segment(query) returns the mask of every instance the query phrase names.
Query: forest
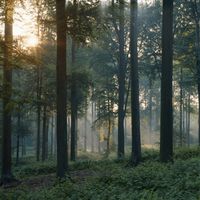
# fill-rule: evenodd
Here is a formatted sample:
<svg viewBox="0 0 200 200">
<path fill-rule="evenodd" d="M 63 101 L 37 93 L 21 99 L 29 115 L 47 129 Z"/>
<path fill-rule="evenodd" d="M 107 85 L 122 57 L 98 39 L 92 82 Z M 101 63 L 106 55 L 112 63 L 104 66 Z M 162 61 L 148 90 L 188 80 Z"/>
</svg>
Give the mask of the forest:
<svg viewBox="0 0 200 200">
<path fill-rule="evenodd" d="M 0 0 L 0 200 L 137 200 L 200 200 L 200 0 L 11 0 Z"/>
</svg>

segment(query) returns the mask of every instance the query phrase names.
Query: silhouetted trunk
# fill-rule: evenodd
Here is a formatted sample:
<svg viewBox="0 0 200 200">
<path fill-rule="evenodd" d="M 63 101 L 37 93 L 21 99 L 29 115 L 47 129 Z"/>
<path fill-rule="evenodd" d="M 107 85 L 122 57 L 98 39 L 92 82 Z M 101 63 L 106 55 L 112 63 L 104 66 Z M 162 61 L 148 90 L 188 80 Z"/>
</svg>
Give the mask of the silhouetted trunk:
<svg viewBox="0 0 200 200">
<path fill-rule="evenodd" d="M 2 166 L 1 171 L 2 169 L 1 178 L 1 183 L 4 184 L 8 183 L 12 181 L 11 164 L 11 111 L 10 107 L 12 91 L 12 61 L 13 39 L 13 17 L 14 1 L 12 0 L 6 0 L 5 3 L 5 38 L 4 53 L 3 74 L 3 122 L 2 153 Z"/>
<path fill-rule="evenodd" d="M 131 157 L 132 164 L 137 165 L 141 160 L 141 149 L 140 128 L 140 118 L 139 97 L 139 85 L 138 64 L 138 54 L 137 50 L 138 32 L 138 4 L 137 0 L 131 0 L 131 8 L 130 37 L 130 44 L 131 64 L 131 115 L 132 135 L 132 159 Z"/>
<path fill-rule="evenodd" d="M 112 126 L 110 110 L 111 110 L 110 107 L 110 101 L 108 96 L 108 107 L 107 105 L 108 109 L 107 107 L 109 113 L 108 116 L 108 131 L 106 145 L 107 143 L 106 156 L 108 157 L 110 153 L 110 144 L 111 130 Z"/>
<path fill-rule="evenodd" d="M 111 120 L 109 116 L 108 125 L 108 129 L 107 142 L 107 148 L 106 152 L 107 158 L 109 156 L 110 152 L 110 142 L 111 134 L 111 130 L 112 126 L 111 125 Z"/>
<path fill-rule="evenodd" d="M 180 145 L 182 148 L 183 142 L 183 86 L 182 88 L 183 80 L 183 70 L 181 65 L 180 76 L 181 80 L 180 81 L 180 120 L 179 124 L 180 126 L 179 130 L 180 134 L 179 132 L 180 138 L 179 138 L 180 140 Z"/>
<path fill-rule="evenodd" d="M 52 115 L 51 120 L 51 138 L 50 151 L 51 157 L 53 157 L 54 151 L 54 115 Z"/>
<path fill-rule="evenodd" d="M 42 70 L 40 64 L 37 64 L 37 133 L 36 150 L 36 160 L 38 161 L 40 160 L 40 156 L 41 140 L 40 142 L 41 134 L 41 103 L 42 85 Z M 38 40 L 40 37 L 40 17 L 41 13 L 39 12 L 42 11 L 38 8 L 42 5 L 38 5 L 40 4 L 40 1 L 37 1 L 36 6 L 37 4 L 37 34 Z M 36 58 L 40 60 L 41 56 L 41 52 L 39 51 L 40 47 L 36 47 Z"/>
<path fill-rule="evenodd" d="M 40 124 L 41 118 L 41 107 L 40 103 L 41 99 L 40 96 L 41 98 L 40 88 L 39 90 L 40 86 L 38 85 L 40 85 L 38 82 L 37 97 L 38 101 L 37 105 L 38 103 L 37 108 L 37 141 L 36 154 L 36 158 L 38 162 L 40 159 L 40 136 L 41 122 Z"/>
<path fill-rule="evenodd" d="M 57 82 L 56 86 L 57 88 L 57 138 L 57 177 L 62 178 L 65 176 L 66 171 L 68 167 L 68 155 L 67 134 L 67 121 L 66 108 L 67 110 L 66 101 L 67 103 L 66 95 L 67 91 L 66 84 L 67 86 L 66 77 L 66 17 L 65 12 L 66 14 L 65 6 L 66 8 L 66 4 L 65 0 L 56 0 L 56 13 L 57 35 L 57 64 L 56 68 L 57 76 L 56 78 Z"/>
<path fill-rule="evenodd" d="M 185 109 L 186 105 L 185 100 L 185 95 L 183 91 L 183 112 L 182 110 L 183 114 L 183 118 L 182 116 L 183 123 L 182 121 L 183 125 L 183 129 L 181 130 L 183 130 L 182 135 L 182 144 L 184 147 L 186 137 L 185 132 L 186 134 L 186 113 Z"/>
<path fill-rule="evenodd" d="M 152 116 L 153 118 L 152 111 L 152 106 L 153 108 L 152 103 L 152 95 L 153 97 L 152 90 L 152 85 L 153 85 L 152 81 L 153 83 L 152 78 L 150 75 L 149 80 L 149 142 L 151 145 L 152 130 Z"/>
<path fill-rule="evenodd" d="M 173 10 L 173 0 L 163 0 L 163 16 L 162 39 L 162 66 L 161 89 L 161 116 L 160 149 L 160 158 L 162 162 L 172 161 L 173 151 L 173 120 L 172 97 L 172 85 L 173 63 Z"/>
<path fill-rule="evenodd" d="M 98 151 L 99 155 L 101 152 L 101 147 L 100 136 L 100 132 L 99 130 L 98 137 Z"/>
<path fill-rule="evenodd" d="M 98 152 L 100 155 L 101 151 L 101 143 L 100 138 L 101 140 L 100 135 L 100 129 L 99 127 L 98 136 Z M 98 101 L 98 111 L 97 115 L 98 117 L 100 115 L 99 111 L 100 113 L 100 101 Z"/>
<path fill-rule="evenodd" d="M 198 97 L 198 104 L 199 102 L 198 109 L 198 130 L 199 144 L 200 147 L 200 15 L 198 9 L 197 1 L 195 0 L 193 3 L 193 11 L 196 29 L 195 47 L 196 49 L 196 62 L 197 76 Z"/>
<path fill-rule="evenodd" d="M 156 101 L 155 116 L 155 126 L 156 130 L 159 129 L 160 123 L 160 98 L 158 94 L 156 96 Z"/>
<path fill-rule="evenodd" d="M 187 143 L 189 148 L 190 144 L 190 93 L 188 94 L 188 98 L 187 103 L 188 101 L 187 106 Z"/>
<path fill-rule="evenodd" d="M 92 121 L 91 134 L 91 152 L 94 152 L 94 130 L 93 126 L 94 118 L 94 104 L 92 101 L 92 107 L 91 105 L 92 113 Z"/>
<path fill-rule="evenodd" d="M 47 115 L 47 107 L 48 106 L 44 105 L 43 116 L 43 128 L 42 143 L 42 161 L 45 161 L 48 157 L 48 133 L 49 121 Z"/>
<path fill-rule="evenodd" d="M 21 124 L 21 119 L 20 112 L 18 112 L 17 121 L 17 127 L 18 125 L 17 130 L 17 138 L 16 153 L 16 165 L 18 165 L 19 161 L 19 153 L 20 139 L 20 132 L 21 128 L 20 130 Z"/>
<path fill-rule="evenodd" d="M 26 141 L 25 136 L 22 136 L 22 156 L 23 158 L 26 154 Z"/>
<path fill-rule="evenodd" d="M 74 75 L 73 69 L 72 71 L 71 92 L 71 161 L 75 161 L 77 157 L 77 131 L 78 113 L 78 109 L 77 100 L 78 102 L 77 95 L 77 90 L 76 77 L 72 76 Z M 72 68 L 76 67 L 75 66 L 76 54 L 75 49 L 76 51 L 75 41 L 72 41 Z"/>
<path fill-rule="evenodd" d="M 118 96 L 119 94 L 118 101 L 118 159 L 120 159 L 124 157 L 124 119 L 125 113 L 124 114 L 124 109 L 125 85 L 125 69 L 126 65 L 125 58 L 125 49 L 124 51 L 125 45 L 125 39 L 124 20 L 124 0 L 120 0 L 119 3 L 120 14 L 119 21 L 119 61 L 118 80 L 119 87 Z"/>
<path fill-rule="evenodd" d="M 86 152 L 87 151 L 87 110 L 86 109 L 85 118 L 84 118 L 84 150 Z M 87 109 L 87 108 L 86 108 Z"/>
</svg>

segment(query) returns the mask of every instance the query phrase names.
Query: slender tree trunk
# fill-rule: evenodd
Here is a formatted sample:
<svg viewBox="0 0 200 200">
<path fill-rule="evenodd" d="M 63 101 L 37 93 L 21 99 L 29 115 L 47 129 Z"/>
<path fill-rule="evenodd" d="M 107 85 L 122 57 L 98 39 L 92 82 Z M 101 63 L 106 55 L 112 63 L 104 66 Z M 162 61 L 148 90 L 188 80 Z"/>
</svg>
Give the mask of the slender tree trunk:
<svg viewBox="0 0 200 200">
<path fill-rule="evenodd" d="M 108 96 L 108 104 L 107 108 L 109 113 L 108 116 L 108 130 L 107 139 L 107 143 L 106 156 L 108 157 L 110 153 L 110 144 L 111 130 L 112 126 L 111 128 L 111 121 L 110 106 L 110 101 Z"/>
<path fill-rule="evenodd" d="M 43 125 L 42 140 L 42 161 L 45 161 L 46 155 L 46 133 L 47 129 L 46 131 L 47 125 L 47 115 L 46 111 L 47 113 L 46 109 L 46 105 L 44 105 L 43 112 Z"/>
<path fill-rule="evenodd" d="M 152 116 L 153 118 L 152 111 L 152 95 L 153 97 L 152 92 L 152 83 L 153 85 L 152 81 L 153 83 L 152 78 L 150 75 L 149 82 L 149 142 L 151 145 L 152 141 L 151 142 L 152 134 Z"/>
<path fill-rule="evenodd" d="M 54 116 L 52 113 L 51 124 L 51 143 L 50 147 L 51 146 L 50 150 L 51 154 L 50 152 L 51 156 L 52 157 L 53 157 L 54 151 Z"/>
<path fill-rule="evenodd" d="M 183 118 L 182 116 L 183 123 L 182 121 L 183 126 L 182 131 L 183 129 L 182 138 L 182 144 L 184 147 L 185 143 L 185 139 L 186 127 L 186 116 L 185 105 L 186 107 L 185 102 L 185 95 L 183 91 Z"/>
<path fill-rule="evenodd" d="M 112 127 L 111 123 L 111 119 L 109 116 L 108 125 L 108 129 L 107 142 L 107 148 L 106 152 L 107 158 L 109 156 L 110 152 L 110 145 L 111 131 Z"/>
<path fill-rule="evenodd" d="M 98 152 L 100 155 L 101 151 L 101 141 L 99 140 L 101 140 L 100 136 L 101 132 L 100 133 L 100 129 L 99 127 L 98 136 Z M 100 113 L 100 101 L 98 101 L 98 112 L 97 116 L 101 115 L 100 114 L 99 111 Z"/>
<path fill-rule="evenodd" d="M 10 107 L 12 91 L 12 60 L 13 38 L 13 19 L 14 1 L 12 0 L 6 0 L 5 3 L 5 39 L 4 54 L 3 75 L 3 127 L 2 148 L 2 154 L 1 183 L 4 184 L 11 182 L 13 180 L 11 170 L 11 111 Z"/>
<path fill-rule="evenodd" d="M 131 161 L 132 159 L 132 164 L 137 165 L 141 160 L 141 148 L 140 129 L 140 119 L 139 98 L 139 85 L 138 64 L 138 54 L 137 49 L 138 33 L 137 29 L 138 25 L 138 19 L 137 21 L 138 15 L 138 4 L 137 0 L 131 0 L 131 17 L 130 38 L 130 43 L 131 63 L 131 111 L 132 119 L 131 117 L 132 131 L 132 156 Z"/>
<path fill-rule="evenodd" d="M 72 69 L 72 78 L 71 95 L 71 161 L 75 161 L 77 157 L 77 125 L 78 119 L 77 121 L 78 115 L 78 111 L 77 100 L 78 102 L 77 95 L 77 90 L 76 77 L 73 77 L 74 73 Z M 72 68 L 75 68 L 76 56 L 76 45 L 74 39 L 72 42 Z"/>
<path fill-rule="evenodd" d="M 23 158 L 26 154 L 26 140 L 24 134 L 22 137 L 22 156 Z"/>
<path fill-rule="evenodd" d="M 190 144 L 190 94 L 189 92 L 188 99 L 188 103 L 187 107 L 188 109 L 187 113 L 188 117 L 187 130 L 187 143 L 189 148 Z"/>
<path fill-rule="evenodd" d="M 67 131 L 67 114 L 66 110 L 67 108 L 66 103 L 67 101 L 66 96 L 67 91 L 66 84 L 66 71 L 67 73 L 66 66 L 66 19 L 66 9 L 65 11 L 66 4 L 65 0 L 56 0 L 56 13 L 57 35 L 57 65 L 56 69 L 57 75 L 56 79 L 57 81 L 57 177 L 62 178 L 65 176 L 66 171 L 68 167 L 68 158 Z"/>
<path fill-rule="evenodd" d="M 91 152 L 94 152 L 94 130 L 93 126 L 94 118 L 94 104 L 92 101 L 92 107 L 91 105 L 92 113 L 92 122 L 91 135 Z"/>
<path fill-rule="evenodd" d="M 101 147 L 100 136 L 100 132 L 99 130 L 98 137 L 98 151 L 99 155 L 101 152 Z"/>
<path fill-rule="evenodd" d="M 19 153 L 20 139 L 20 132 L 21 128 L 20 130 L 21 124 L 21 119 L 20 112 L 18 112 L 17 121 L 18 130 L 17 131 L 17 139 L 16 154 L 16 165 L 18 165 L 19 161 Z"/>
<path fill-rule="evenodd" d="M 197 1 L 195 0 L 193 3 L 193 12 L 195 21 L 196 31 L 195 47 L 196 49 L 196 60 L 197 76 L 197 80 L 198 84 L 197 82 L 198 96 L 198 104 L 199 102 L 198 109 L 198 127 L 199 125 L 198 129 L 199 145 L 200 147 L 200 18 L 198 10 Z"/>
<path fill-rule="evenodd" d="M 120 159 L 124 157 L 124 114 L 124 103 L 125 91 L 125 65 L 126 67 L 125 58 L 125 49 L 124 51 L 125 45 L 125 39 L 124 20 L 124 4 L 125 4 L 124 0 L 119 0 L 120 9 L 119 28 L 119 65 L 118 78 L 119 88 L 118 107 L 118 159 Z"/>
<path fill-rule="evenodd" d="M 41 122 L 40 124 L 41 116 L 41 108 L 40 104 L 41 98 L 40 99 L 41 95 L 39 91 L 40 86 L 39 85 L 40 85 L 38 82 L 38 87 L 37 92 L 38 93 L 37 96 L 38 101 L 37 110 L 37 141 L 36 154 L 36 158 L 38 162 L 40 159 L 40 136 Z"/>
<path fill-rule="evenodd" d="M 40 139 L 41 135 L 41 102 L 42 84 L 42 70 L 40 65 L 38 63 L 37 68 L 37 133 L 36 150 L 36 160 L 39 161 L 40 159 L 40 149 L 41 143 Z M 37 14 L 37 37 L 40 38 L 40 9 L 39 9 L 41 5 L 40 4 L 40 0 L 37 0 L 36 3 L 37 9 L 38 7 Z M 36 47 L 36 55 L 37 59 L 40 58 L 40 54 L 41 55 L 39 51 L 39 47 Z"/>
<path fill-rule="evenodd" d="M 18 132 L 17 136 L 17 140 L 16 153 L 16 165 L 18 165 L 19 161 L 19 150 L 20 140 L 20 136 Z"/>
<path fill-rule="evenodd" d="M 49 144 L 48 146 L 49 142 L 49 123 L 50 121 L 48 115 L 47 117 L 46 129 L 45 136 L 45 159 L 48 159 L 49 153 L 48 154 L 49 150 Z"/>
<path fill-rule="evenodd" d="M 85 114 L 84 124 L 85 128 L 84 126 L 84 150 L 86 153 L 87 149 L 87 110 Z"/>
<path fill-rule="evenodd" d="M 179 132 L 180 136 L 180 145 L 182 148 L 183 142 L 183 89 L 182 85 L 183 81 L 183 70 L 181 65 L 180 78 L 181 76 L 180 85 L 180 120 L 179 124 L 180 126 L 179 131 L 180 133 Z"/>
<path fill-rule="evenodd" d="M 172 161 L 173 157 L 173 120 L 172 97 L 172 85 L 173 63 L 173 0 L 163 0 L 163 17 L 162 40 L 162 66 L 161 89 L 161 116 L 160 149 L 160 158 L 162 162 Z"/>
</svg>

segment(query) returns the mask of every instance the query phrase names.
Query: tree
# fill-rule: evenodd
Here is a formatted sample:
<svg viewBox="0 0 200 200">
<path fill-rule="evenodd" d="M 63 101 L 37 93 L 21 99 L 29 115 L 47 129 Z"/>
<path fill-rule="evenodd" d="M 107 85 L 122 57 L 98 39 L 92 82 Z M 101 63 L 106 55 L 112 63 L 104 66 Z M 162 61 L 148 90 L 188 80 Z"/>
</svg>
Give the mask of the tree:
<svg viewBox="0 0 200 200">
<path fill-rule="evenodd" d="M 131 113 L 132 119 L 131 117 L 132 131 L 132 163 L 134 164 L 138 164 L 141 160 L 141 150 L 140 129 L 140 118 L 139 97 L 139 87 L 138 62 L 137 41 L 138 34 L 137 33 L 137 29 L 138 25 L 137 20 L 138 4 L 137 0 L 131 0 L 131 7 L 130 36 L 130 48 L 131 62 L 130 60 L 131 68 Z"/>
<path fill-rule="evenodd" d="M 57 65 L 56 69 L 57 91 L 57 141 L 57 177 L 62 178 L 65 176 L 66 171 L 68 167 L 67 144 L 67 128 L 66 119 L 67 121 L 66 114 L 66 61 L 66 22 L 65 7 L 66 3 L 65 0 L 56 0 L 56 13 L 57 35 Z"/>
<path fill-rule="evenodd" d="M 124 8 L 125 4 L 124 0 L 119 0 L 119 7 L 120 11 L 119 22 L 119 35 L 118 33 L 119 41 L 119 66 L 118 77 L 119 87 L 118 106 L 118 158 L 123 158 L 124 156 L 124 119 L 125 115 L 124 110 L 124 103 L 125 89 L 125 69 L 126 65 L 125 56 L 125 40 L 124 19 L 125 21 L 124 12 Z"/>
<path fill-rule="evenodd" d="M 78 102 L 77 95 L 77 87 L 74 75 L 75 73 L 72 72 L 73 77 L 72 75 L 71 86 L 71 153 L 71 158 L 70 156 L 71 161 L 75 161 L 77 156 L 77 132 L 78 114 L 78 107 L 77 100 Z M 75 41 L 72 41 L 72 67 L 75 67 L 75 53 L 76 55 L 75 48 Z"/>
<path fill-rule="evenodd" d="M 12 60 L 13 38 L 13 21 L 14 1 L 12 0 L 6 0 L 5 3 L 5 36 L 4 55 L 3 76 L 3 132 L 2 153 L 2 167 L 1 182 L 4 184 L 11 182 L 13 179 L 11 171 L 11 106 L 12 84 Z"/>
<path fill-rule="evenodd" d="M 198 123 L 199 127 L 198 128 L 199 146 L 200 146 L 200 13 L 198 4 L 197 0 L 193 0 L 195 1 L 191 2 L 192 13 L 192 17 L 194 21 L 195 27 L 195 42 L 196 64 L 197 83 L 198 91 L 198 103 L 199 101 L 198 110 L 199 114 L 198 119 Z"/>
<path fill-rule="evenodd" d="M 161 89 L 161 119 L 160 142 L 160 158 L 162 162 L 172 161 L 173 151 L 173 120 L 172 97 L 172 88 L 173 54 L 173 0 L 163 0 L 163 13 L 162 42 L 162 66 Z"/>
</svg>

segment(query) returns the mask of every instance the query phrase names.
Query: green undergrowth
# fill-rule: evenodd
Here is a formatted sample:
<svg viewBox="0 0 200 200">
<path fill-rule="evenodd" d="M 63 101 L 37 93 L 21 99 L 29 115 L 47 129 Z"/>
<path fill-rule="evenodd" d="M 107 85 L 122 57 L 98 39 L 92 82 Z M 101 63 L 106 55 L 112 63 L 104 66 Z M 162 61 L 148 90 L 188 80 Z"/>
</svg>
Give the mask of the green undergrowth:
<svg viewBox="0 0 200 200">
<path fill-rule="evenodd" d="M 144 161 L 136 167 L 130 167 L 128 158 L 120 161 L 111 159 L 105 160 L 101 160 L 92 161 L 88 160 L 70 164 L 70 178 L 60 181 L 56 180 L 48 186 L 37 186 L 33 189 L 30 188 L 30 185 L 22 184 L 15 188 L 5 189 L 0 189 L 0 199 L 3 200 L 50 200 L 66 200 L 70 199 L 75 200 L 143 200 L 200 200 L 200 150 L 196 148 L 190 149 L 180 149 L 176 151 L 175 156 L 174 163 L 163 164 L 158 161 L 159 155 L 156 150 L 144 150 L 143 155 Z M 16 170 L 16 173 L 21 174 L 21 177 L 25 176 L 30 173 L 35 173 L 35 175 L 42 174 L 47 170 L 45 174 L 55 172 L 55 162 L 50 162 L 50 161 L 37 166 L 32 165 L 33 171 L 29 171 L 28 173 L 22 172 L 28 170 L 28 166 L 21 167 L 21 172 Z"/>
</svg>

